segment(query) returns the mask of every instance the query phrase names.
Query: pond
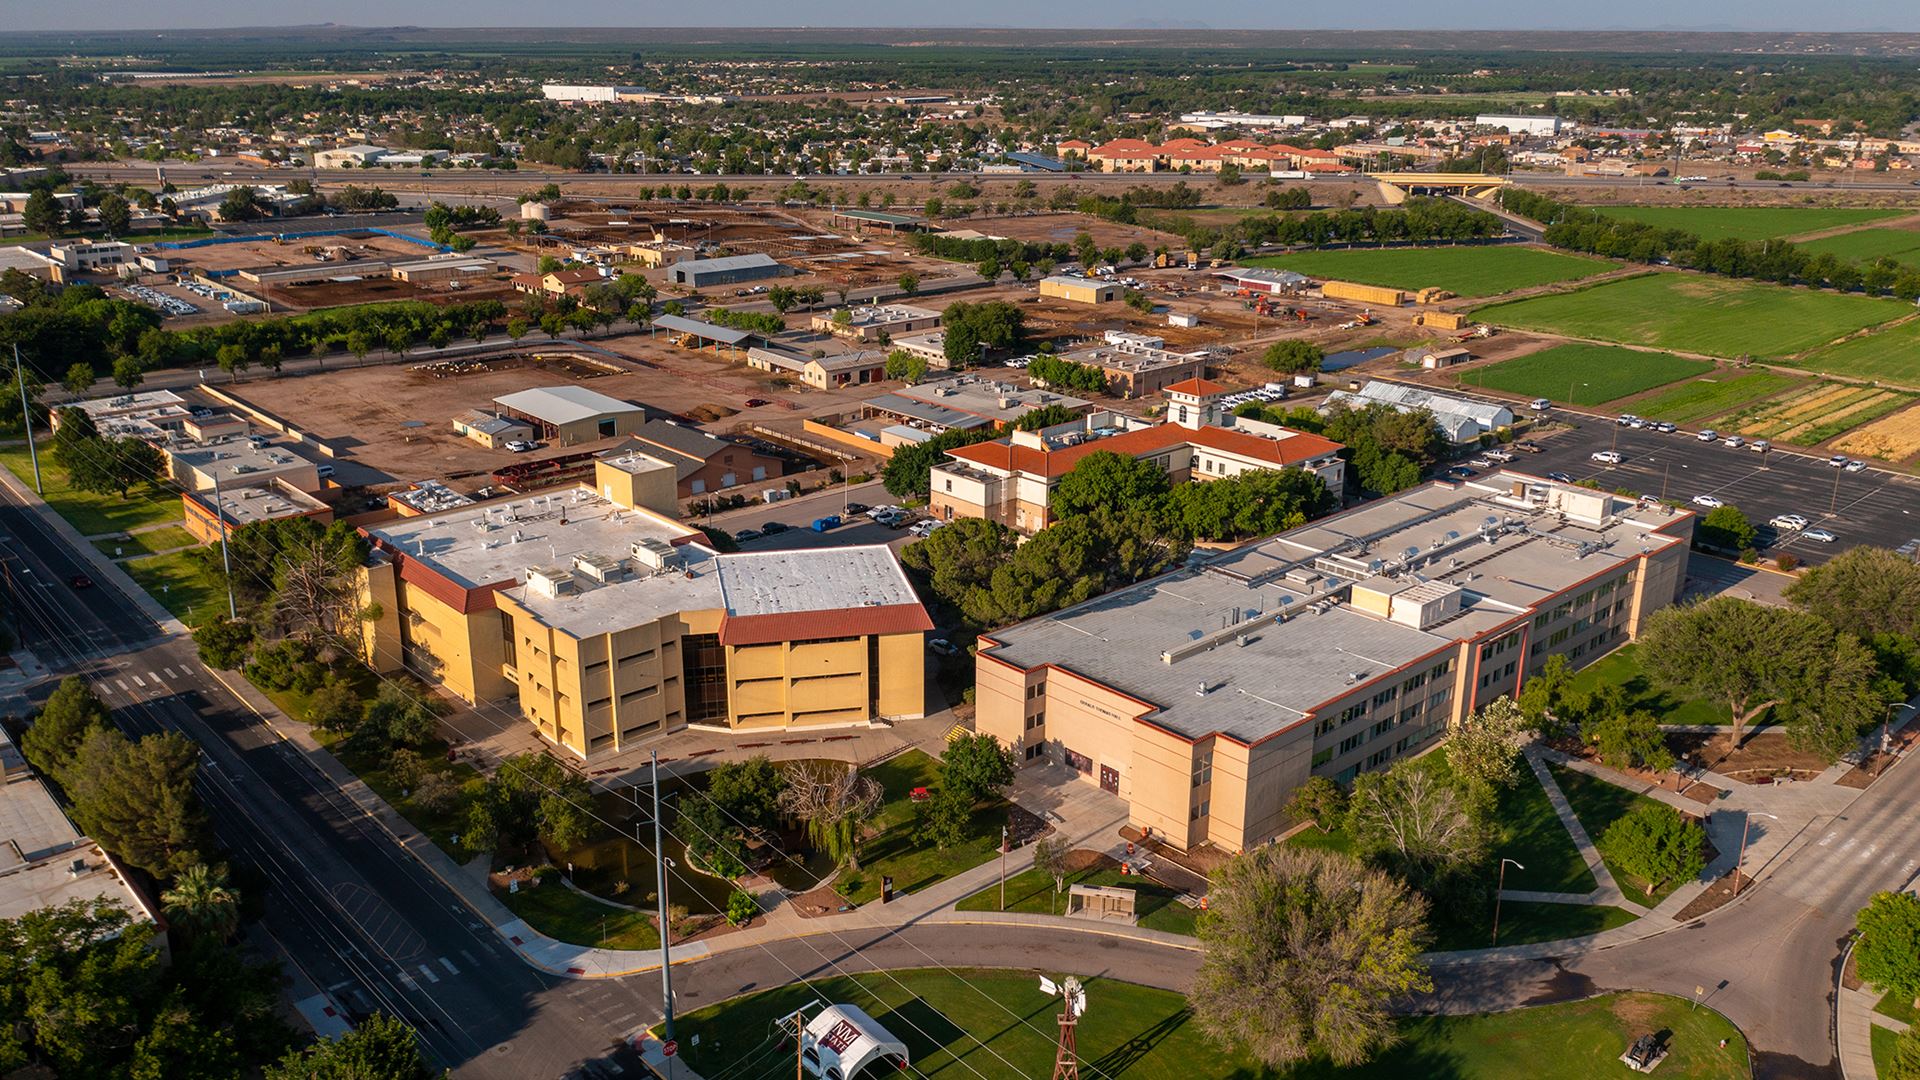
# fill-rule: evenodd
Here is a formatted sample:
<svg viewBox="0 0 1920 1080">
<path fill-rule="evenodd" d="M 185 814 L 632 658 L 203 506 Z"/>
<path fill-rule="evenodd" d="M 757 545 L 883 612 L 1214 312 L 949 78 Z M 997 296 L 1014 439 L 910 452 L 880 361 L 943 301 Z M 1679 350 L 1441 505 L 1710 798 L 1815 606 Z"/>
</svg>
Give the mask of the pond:
<svg viewBox="0 0 1920 1080">
<path fill-rule="evenodd" d="M 1402 350 L 1391 346 L 1379 346 L 1371 348 L 1344 351 L 1327 354 L 1323 359 L 1320 370 L 1324 372 L 1334 372 L 1353 367 L 1365 362 L 1393 354 Z"/>
<path fill-rule="evenodd" d="M 596 794 L 594 801 L 595 826 L 585 841 L 569 850 L 548 850 L 552 863 L 564 869 L 570 865 L 573 882 L 583 890 L 612 901 L 652 912 L 656 899 L 651 792 L 646 786 Z M 706 786 L 705 773 L 662 781 L 662 806 L 666 829 L 663 836 L 665 854 L 675 865 L 669 869 L 668 900 L 693 915 L 723 913 L 733 886 L 729 881 L 695 870 L 682 840 L 673 834 L 679 800 Z M 830 860 L 810 847 L 802 828 L 780 834 L 779 849 L 770 851 L 766 873 L 784 888 L 804 892 L 834 868 Z"/>
</svg>

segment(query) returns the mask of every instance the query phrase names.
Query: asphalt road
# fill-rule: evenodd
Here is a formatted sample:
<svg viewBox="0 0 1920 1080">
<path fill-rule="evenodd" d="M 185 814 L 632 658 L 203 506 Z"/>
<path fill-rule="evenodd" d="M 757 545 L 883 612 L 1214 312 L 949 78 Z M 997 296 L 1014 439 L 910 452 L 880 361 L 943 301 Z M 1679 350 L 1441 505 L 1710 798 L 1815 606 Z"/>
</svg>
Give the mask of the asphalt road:
<svg viewBox="0 0 1920 1080">
<path fill-rule="evenodd" d="M 23 643 L 57 671 L 84 674 L 102 694 L 119 726 L 130 734 L 177 730 L 196 740 L 203 752 L 198 786 L 215 831 L 234 863 L 252 867 L 268 882 L 261 928 L 279 946 L 290 970 L 292 1000 L 323 991 L 347 1010 L 389 1012 L 412 1024 L 432 1058 L 464 1077 L 558 1077 L 589 1065 L 637 1064 L 623 1038 L 644 1021 L 649 985 L 632 981 L 580 982 L 552 978 L 527 967 L 411 856 L 199 663 L 190 642 L 165 637 L 100 573 L 77 559 L 9 494 L 0 505 L 0 541 L 23 616 Z M 81 572 L 96 578 L 93 588 L 75 590 L 67 582 Z"/>
<path fill-rule="evenodd" d="M 1754 1053 L 1756 1080 L 1832 1080 L 1839 1077 L 1832 1031 L 1835 978 L 1855 915 L 1877 891 L 1902 888 L 1920 866 L 1920 841 L 1911 826 L 1913 805 L 1920 799 L 1920 769 L 1904 758 L 1840 815 L 1808 826 L 1800 846 L 1735 904 L 1654 938 L 1558 960 L 1437 969 L 1435 1005 L 1476 1010 L 1577 999 L 1611 989 L 1652 989 L 1691 999 L 1699 987 L 1704 1001 L 1728 1016 L 1747 1036 Z"/>
<path fill-rule="evenodd" d="M 1804 562 L 1820 562 L 1853 545 L 1896 547 L 1920 536 L 1920 479 L 1876 468 L 1853 474 L 1826 464 L 1826 458 L 1783 449 L 1763 454 L 1696 440 L 1693 429 L 1670 435 L 1620 426 L 1610 419 L 1557 412 L 1554 417 L 1573 425 L 1532 439 L 1545 452 L 1520 456 L 1510 467 L 1537 475 L 1561 471 L 1577 479 L 1593 479 L 1608 489 L 1623 487 L 1641 494 L 1667 497 L 1689 505 L 1695 496 L 1711 495 L 1740 508 L 1760 531 L 1758 541 L 1764 556 L 1790 552 Z M 1766 523 L 1778 514 L 1796 513 L 1838 536 L 1833 544 L 1816 543 L 1791 530 L 1775 530 Z M 1620 466 L 1607 466 L 1589 459 L 1592 452 L 1616 449 L 1626 457 Z M 1704 516 L 1708 509 L 1694 506 Z"/>
</svg>

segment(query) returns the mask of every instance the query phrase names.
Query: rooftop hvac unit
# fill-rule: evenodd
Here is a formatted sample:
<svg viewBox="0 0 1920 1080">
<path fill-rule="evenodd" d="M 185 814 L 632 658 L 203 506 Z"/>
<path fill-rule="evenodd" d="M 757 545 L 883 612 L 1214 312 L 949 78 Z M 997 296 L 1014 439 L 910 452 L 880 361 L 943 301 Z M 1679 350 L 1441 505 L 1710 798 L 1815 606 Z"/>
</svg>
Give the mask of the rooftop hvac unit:
<svg viewBox="0 0 1920 1080">
<path fill-rule="evenodd" d="M 630 547 L 630 554 L 636 564 L 656 573 L 675 568 L 680 558 L 672 545 L 656 538 L 646 538 L 632 543 Z"/>
<path fill-rule="evenodd" d="M 575 554 L 572 562 L 574 572 L 581 576 L 604 584 L 621 580 L 625 577 L 626 567 L 624 561 L 607 555 L 592 553 Z"/>
</svg>

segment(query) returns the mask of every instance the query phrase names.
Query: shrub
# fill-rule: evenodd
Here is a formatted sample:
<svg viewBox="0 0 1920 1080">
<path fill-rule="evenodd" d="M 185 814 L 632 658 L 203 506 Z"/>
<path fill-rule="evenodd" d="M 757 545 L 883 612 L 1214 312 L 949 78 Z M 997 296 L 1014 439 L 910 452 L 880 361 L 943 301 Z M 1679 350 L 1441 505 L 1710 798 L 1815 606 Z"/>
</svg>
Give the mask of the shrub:
<svg viewBox="0 0 1920 1080">
<path fill-rule="evenodd" d="M 757 902 L 752 894 L 744 890 L 736 889 L 730 895 L 727 903 L 726 916 L 728 922 L 736 926 L 744 925 L 760 913 Z"/>
<path fill-rule="evenodd" d="M 1650 893 L 1669 880 L 1688 880 L 1699 875 L 1705 866 L 1703 847 L 1706 837 L 1703 828 L 1664 804 L 1646 804 L 1637 807 L 1611 825 L 1600 839 L 1599 848 L 1629 874 L 1644 881 Z"/>
</svg>

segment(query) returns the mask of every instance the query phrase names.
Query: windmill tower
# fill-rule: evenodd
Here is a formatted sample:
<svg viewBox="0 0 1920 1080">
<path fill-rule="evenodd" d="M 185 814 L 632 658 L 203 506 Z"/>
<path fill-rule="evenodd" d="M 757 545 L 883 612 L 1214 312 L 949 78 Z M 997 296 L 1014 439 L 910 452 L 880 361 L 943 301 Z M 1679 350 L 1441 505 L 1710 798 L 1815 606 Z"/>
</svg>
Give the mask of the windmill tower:
<svg viewBox="0 0 1920 1080">
<path fill-rule="evenodd" d="M 1057 1016 L 1059 1028 L 1055 1065 L 1051 1080 L 1080 1080 L 1075 1034 L 1078 1019 L 1085 1012 L 1086 1000 L 1083 986 L 1076 977 L 1070 976 L 1058 985 L 1045 976 L 1040 976 L 1039 982 L 1042 993 L 1062 999 L 1062 1010 Z"/>
</svg>

